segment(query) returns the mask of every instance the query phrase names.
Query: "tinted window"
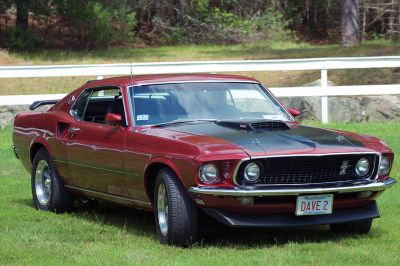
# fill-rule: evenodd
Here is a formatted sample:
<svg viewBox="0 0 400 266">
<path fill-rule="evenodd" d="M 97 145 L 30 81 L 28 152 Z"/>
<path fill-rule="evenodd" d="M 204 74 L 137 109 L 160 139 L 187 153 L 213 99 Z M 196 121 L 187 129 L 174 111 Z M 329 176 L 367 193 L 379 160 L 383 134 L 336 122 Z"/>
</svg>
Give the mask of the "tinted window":
<svg viewBox="0 0 400 266">
<path fill-rule="evenodd" d="M 82 95 L 78 100 L 76 104 L 72 109 L 72 113 L 77 119 L 82 120 L 89 122 L 105 124 L 106 123 L 105 118 L 108 113 L 120 114 L 122 118 L 122 126 L 126 126 L 125 114 L 123 102 L 121 92 L 119 88 L 104 88 L 98 89 L 88 90 L 82 93 Z"/>
</svg>

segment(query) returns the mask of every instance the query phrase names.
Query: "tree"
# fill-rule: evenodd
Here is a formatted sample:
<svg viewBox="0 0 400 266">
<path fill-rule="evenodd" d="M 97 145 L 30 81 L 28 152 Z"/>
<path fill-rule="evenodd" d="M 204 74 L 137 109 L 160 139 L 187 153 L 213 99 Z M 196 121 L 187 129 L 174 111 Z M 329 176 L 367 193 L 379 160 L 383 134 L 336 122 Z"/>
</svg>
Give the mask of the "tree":
<svg viewBox="0 0 400 266">
<path fill-rule="evenodd" d="M 6 10 L 10 8 L 13 2 L 11 1 L 13 0 L 3 0 L 1 1 L 0 2 L 0 14 L 4 13 Z"/>
<path fill-rule="evenodd" d="M 16 25 L 17 29 L 22 31 L 26 31 L 28 28 L 29 11 L 31 2 L 30 0 L 16 0 L 15 3 L 17 12 L 16 21 Z"/>
<path fill-rule="evenodd" d="M 359 22 L 359 5 L 358 0 L 341 0 L 341 45 L 344 47 L 348 47 L 357 46 L 360 42 L 361 38 Z"/>
</svg>

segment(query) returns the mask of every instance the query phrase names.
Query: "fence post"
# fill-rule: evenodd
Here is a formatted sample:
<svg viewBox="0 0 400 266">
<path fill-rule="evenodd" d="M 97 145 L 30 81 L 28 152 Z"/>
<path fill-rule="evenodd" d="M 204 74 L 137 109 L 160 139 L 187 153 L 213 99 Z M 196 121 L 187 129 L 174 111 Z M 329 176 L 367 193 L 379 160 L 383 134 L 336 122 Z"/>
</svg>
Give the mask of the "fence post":
<svg viewBox="0 0 400 266">
<path fill-rule="evenodd" d="M 324 124 L 328 123 L 328 97 L 326 96 L 321 96 L 321 108 L 322 114 L 321 119 L 322 117 L 322 123 Z M 328 91 L 328 73 L 327 69 L 321 69 L 321 89 L 324 93 Z"/>
</svg>

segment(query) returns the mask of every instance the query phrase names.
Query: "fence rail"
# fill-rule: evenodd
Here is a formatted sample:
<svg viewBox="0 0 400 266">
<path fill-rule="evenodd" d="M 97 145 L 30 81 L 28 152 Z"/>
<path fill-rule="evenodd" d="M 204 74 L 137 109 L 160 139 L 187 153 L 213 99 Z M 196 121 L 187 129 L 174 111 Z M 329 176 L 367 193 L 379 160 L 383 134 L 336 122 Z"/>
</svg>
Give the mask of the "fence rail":
<svg viewBox="0 0 400 266">
<path fill-rule="evenodd" d="M 380 68 L 400 68 L 400 56 L 386 56 L 384 57 L 351 57 L 329 58 L 293 59 L 273 60 L 254 60 L 232 61 L 206 61 L 184 62 L 140 63 L 110 64 L 74 65 L 30 66 L 6 66 L 0 67 L 0 78 L 21 78 L 44 77 L 87 76 L 95 76 L 99 79 L 105 76 L 125 75 L 158 74 L 183 73 L 205 73 L 230 72 L 273 71 L 318 70 L 321 72 L 321 85 L 314 87 L 285 87 L 271 88 L 272 92 L 279 97 L 314 96 L 321 97 L 322 115 L 322 123 L 328 123 L 328 96 L 342 96 L 400 94 L 400 84 L 382 85 L 331 86 L 328 85 L 328 70 L 345 69 Z M 53 95 L 32 95 L 0 96 L 0 105 L 30 104 L 32 102 L 39 99 L 57 99 L 63 97 L 62 93 Z"/>
</svg>

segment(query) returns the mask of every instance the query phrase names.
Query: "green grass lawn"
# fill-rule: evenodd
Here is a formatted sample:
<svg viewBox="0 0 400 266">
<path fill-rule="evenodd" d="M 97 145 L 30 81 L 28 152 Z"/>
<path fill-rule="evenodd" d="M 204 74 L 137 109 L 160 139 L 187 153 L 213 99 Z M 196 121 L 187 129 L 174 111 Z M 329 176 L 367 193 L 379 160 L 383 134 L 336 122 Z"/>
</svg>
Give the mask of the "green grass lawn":
<svg viewBox="0 0 400 266">
<path fill-rule="evenodd" d="M 192 248 L 184 249 L 160 245 L 157 239 L 152 215 L 146 212 L 105 205 L 93 210 L 78 207 L 74 213 L 58 215 L 53 213 L 37 211 L 32 207 L 29 174 L 24 171 L 12 152 L 10 128 L 0 130 L 0 265 L 51 265 L 70 264 L 85 265 L 89 264 L 112 265 L 144 264 L 151 265 L 177 264 L 182 265 L 278 265 L 290 264 L 295 265 L 400 265 L 400 184 L 394 187 L 384 193 L 378 200 L 382 217 L 375 220 L 371 233 L 365 236 L 341 235 L 333 234 L 325 227 L 283 230 L 243 229 L 232 229 L 211 221 L 200 227 L 202 241 Z M 400 153 L 400 123 L 380 124 L 331 124 L 327 126 L 374 135 L 381 138 L 392 147 L 396 154 Z M 392 172 L 393 177 L 399 177 L 398 159 Z"/>
<path fill-rule="evenodd" d="M 354 48 L 342 48 L 338 45 L 315 45 L 306 43 L 284 42 L 262 42 L 234 45 L 183 45 L 179 46 L 116 48 L 94 51 L 71 51 L 57 50 L 22 53 L 8 53 L 0 50 L 0 65 L 38 65 L 69 64 L 115 63 L 132 62 L 148 62 L 206 60 L 240 60 L 263 59 L 283 59 L 320 57 L 371 56 L 400 55 L 400 44 L 384 40 L 364 42 L 361 46 Z M 34 78 L 0 79 L 0 95 L 55 93 L 65 93 L 71 91 L 94 77 L 63 77 L 59 78 Z M 400 83 L 400 76 L 397 69 L 359 69 L 357 70 L 338 70 L 329 72 L 329 79 L 337 85 L 385 84 Z M 254 77 L 270 87 L 289 86 L 300 86 L 320 78 L 320 71 L 270 71 L 268 72 L 249 72 L 233 73 Z"/>
</svg>

